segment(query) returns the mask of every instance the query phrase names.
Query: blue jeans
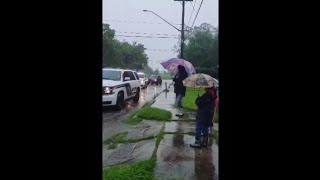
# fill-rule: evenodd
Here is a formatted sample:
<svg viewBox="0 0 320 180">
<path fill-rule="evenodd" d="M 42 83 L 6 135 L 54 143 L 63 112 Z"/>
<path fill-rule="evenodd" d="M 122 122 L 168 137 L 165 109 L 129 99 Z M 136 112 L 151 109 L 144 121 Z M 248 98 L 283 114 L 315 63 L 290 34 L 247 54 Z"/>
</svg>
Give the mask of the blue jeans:
<svg viewBox="0 0 320 180">
<path fill-rule="evenodd" d="M 183 95 L 181 94 L 176 94 L 176 102 L 178 107 L 181 108 L 182 108 L 182 101 Z"/>
<path fill-rule="evenodd" d="M 197 121 L 196 124 L 196 133 L 195 135 L 196 141 L 201 140 L 201 132 L 203 136 L 203 137 L 207 137 L 208 135 L 208 128 L 209 128 L 208 124 L 205 124 L 199 121 Z"/>
</svg>

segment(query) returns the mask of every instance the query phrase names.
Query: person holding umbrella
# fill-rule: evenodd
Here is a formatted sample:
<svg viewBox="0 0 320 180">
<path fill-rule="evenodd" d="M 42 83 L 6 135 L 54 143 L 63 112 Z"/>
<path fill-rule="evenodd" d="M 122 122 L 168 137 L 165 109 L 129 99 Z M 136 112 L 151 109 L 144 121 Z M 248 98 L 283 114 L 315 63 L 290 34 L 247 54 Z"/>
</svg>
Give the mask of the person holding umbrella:
<svg viewBox="0 0 320 180">
<path fill-rule="evenodd" d="M 203 146 L 206 147 L 208 143 L 208 134 L 209 128 L 212 123 L 212 118 L 214 114 L 214 108 L 215 102 L 214 95 L 213 91 L 214 91 L 212 87 L 209 87 L 205 88 L 205 93 L 201 96 L 197 98 L 195 102 L 198 107 L 196 115 L 195 143 L 189 145 L 192 147 L 199 147 Z"/>
<path fill-rule="evenodd" d="M 195 147 L 200 148 L 201 146 L 205 146 L 204 147 L 208 145 L 208 135 L 209 127 L 214 125 L 213 124 L 212 119 L 214 115 L 215 103 L 216 95 L 214 86 L 218 84 L 218 81 L 212 77 L 206 74 L 201 73 L 199 74 L 194 74 L 190 76 L 183 81 L 183 84 L 188 87 L 201 87 L 205 89 L 205 93 L 201 96 L 200 97 L 198 93 L 198 96 L 195 101 L 195 105 L 196 104 L 198 108 L 196 114 L 196 118 L 195 139 L 195 143 L 189 145 L 192 147 Z"/>
<path fill-rule="evenodd" d="M 178 107 L 179 109 L 180 107 L 180 114 L 177 114 L 181 116 L 183 115 L 182 110 L 182 98 L 185 96 L 186 88 L 183 84 L 183 80 L 187 78 L 188 77 L 188 73 L 186 71 L 185 67 L 181 65 L 178 66 L 178 71 L 174 78 L 173 77 L 174 87 L 174 92 L 176 95 L 176 103 Z"/>
</svg>

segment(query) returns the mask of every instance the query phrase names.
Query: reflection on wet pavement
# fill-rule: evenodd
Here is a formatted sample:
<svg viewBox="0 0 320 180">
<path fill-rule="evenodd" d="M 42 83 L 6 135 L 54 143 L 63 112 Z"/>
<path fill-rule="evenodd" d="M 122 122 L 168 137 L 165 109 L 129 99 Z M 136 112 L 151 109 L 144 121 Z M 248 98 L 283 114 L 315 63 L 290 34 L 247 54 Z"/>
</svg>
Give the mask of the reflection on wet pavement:
<svg viewBox="0 0 320 180">
<path fill-rule="evenodd" d="M 170 178 L 185 179 L 194 179 L 199 180 L 208 179 L 217 180 L 217 169 L 214 167 L 218 165 L 214 163 L 218 162 L 214 160 L 214 156 L 217 152 L 213 152 L 217 149 L 210 147 L 199 149 L 190 148 L 189 144 L 194 142 L 194 136 L 187 135 L 181 134 L 166 134 L 160 143 L 157 153 L 157 162 L 156 169 L 155 173 L 157 178 L 162 178 L 166 179 Z"/>
<path fill-rule="evenodd" d="M 195 121 L 191 122 L 178 121 L 174 121 L 172 122 L 166 122 L 165 125 L 165 132 L 176 133 L 187 133 L 194 132 L 195 126 Z"/>
</svg>

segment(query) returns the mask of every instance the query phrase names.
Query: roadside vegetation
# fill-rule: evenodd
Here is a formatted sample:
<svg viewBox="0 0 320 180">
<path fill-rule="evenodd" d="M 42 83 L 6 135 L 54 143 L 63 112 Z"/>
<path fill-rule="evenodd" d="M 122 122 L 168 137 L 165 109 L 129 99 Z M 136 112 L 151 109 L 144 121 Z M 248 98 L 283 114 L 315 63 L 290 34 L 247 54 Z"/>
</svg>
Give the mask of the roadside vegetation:
<svg viewBox="0 0 320 180">
<path fill-rule="evenodd" d="M 172 116 L 172 113 L 169 111 L 158 108 L 149 107 L 145 107 L 137 111 L 131 115 L 129 116 L 128 121 L 129 124 L 133 125 L 137 124 L 143 120 L 143 119 L 148 120 L 166 121 L 170 120 Z"/>
</svg>

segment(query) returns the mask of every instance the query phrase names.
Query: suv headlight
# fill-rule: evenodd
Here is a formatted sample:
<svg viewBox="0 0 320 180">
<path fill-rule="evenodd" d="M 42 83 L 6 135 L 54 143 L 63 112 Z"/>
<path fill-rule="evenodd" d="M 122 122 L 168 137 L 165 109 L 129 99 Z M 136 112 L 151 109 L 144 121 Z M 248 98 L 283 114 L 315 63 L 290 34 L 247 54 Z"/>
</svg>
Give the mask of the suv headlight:
<svg viewBox="0 0 320 180">
<path fill-rule="evenodd" d="M 104 91 L 106 95 L 107 94 L 112 94 L 112 91 L 113 89 L 109 87 L 105 87 Z"/>
</svg>

